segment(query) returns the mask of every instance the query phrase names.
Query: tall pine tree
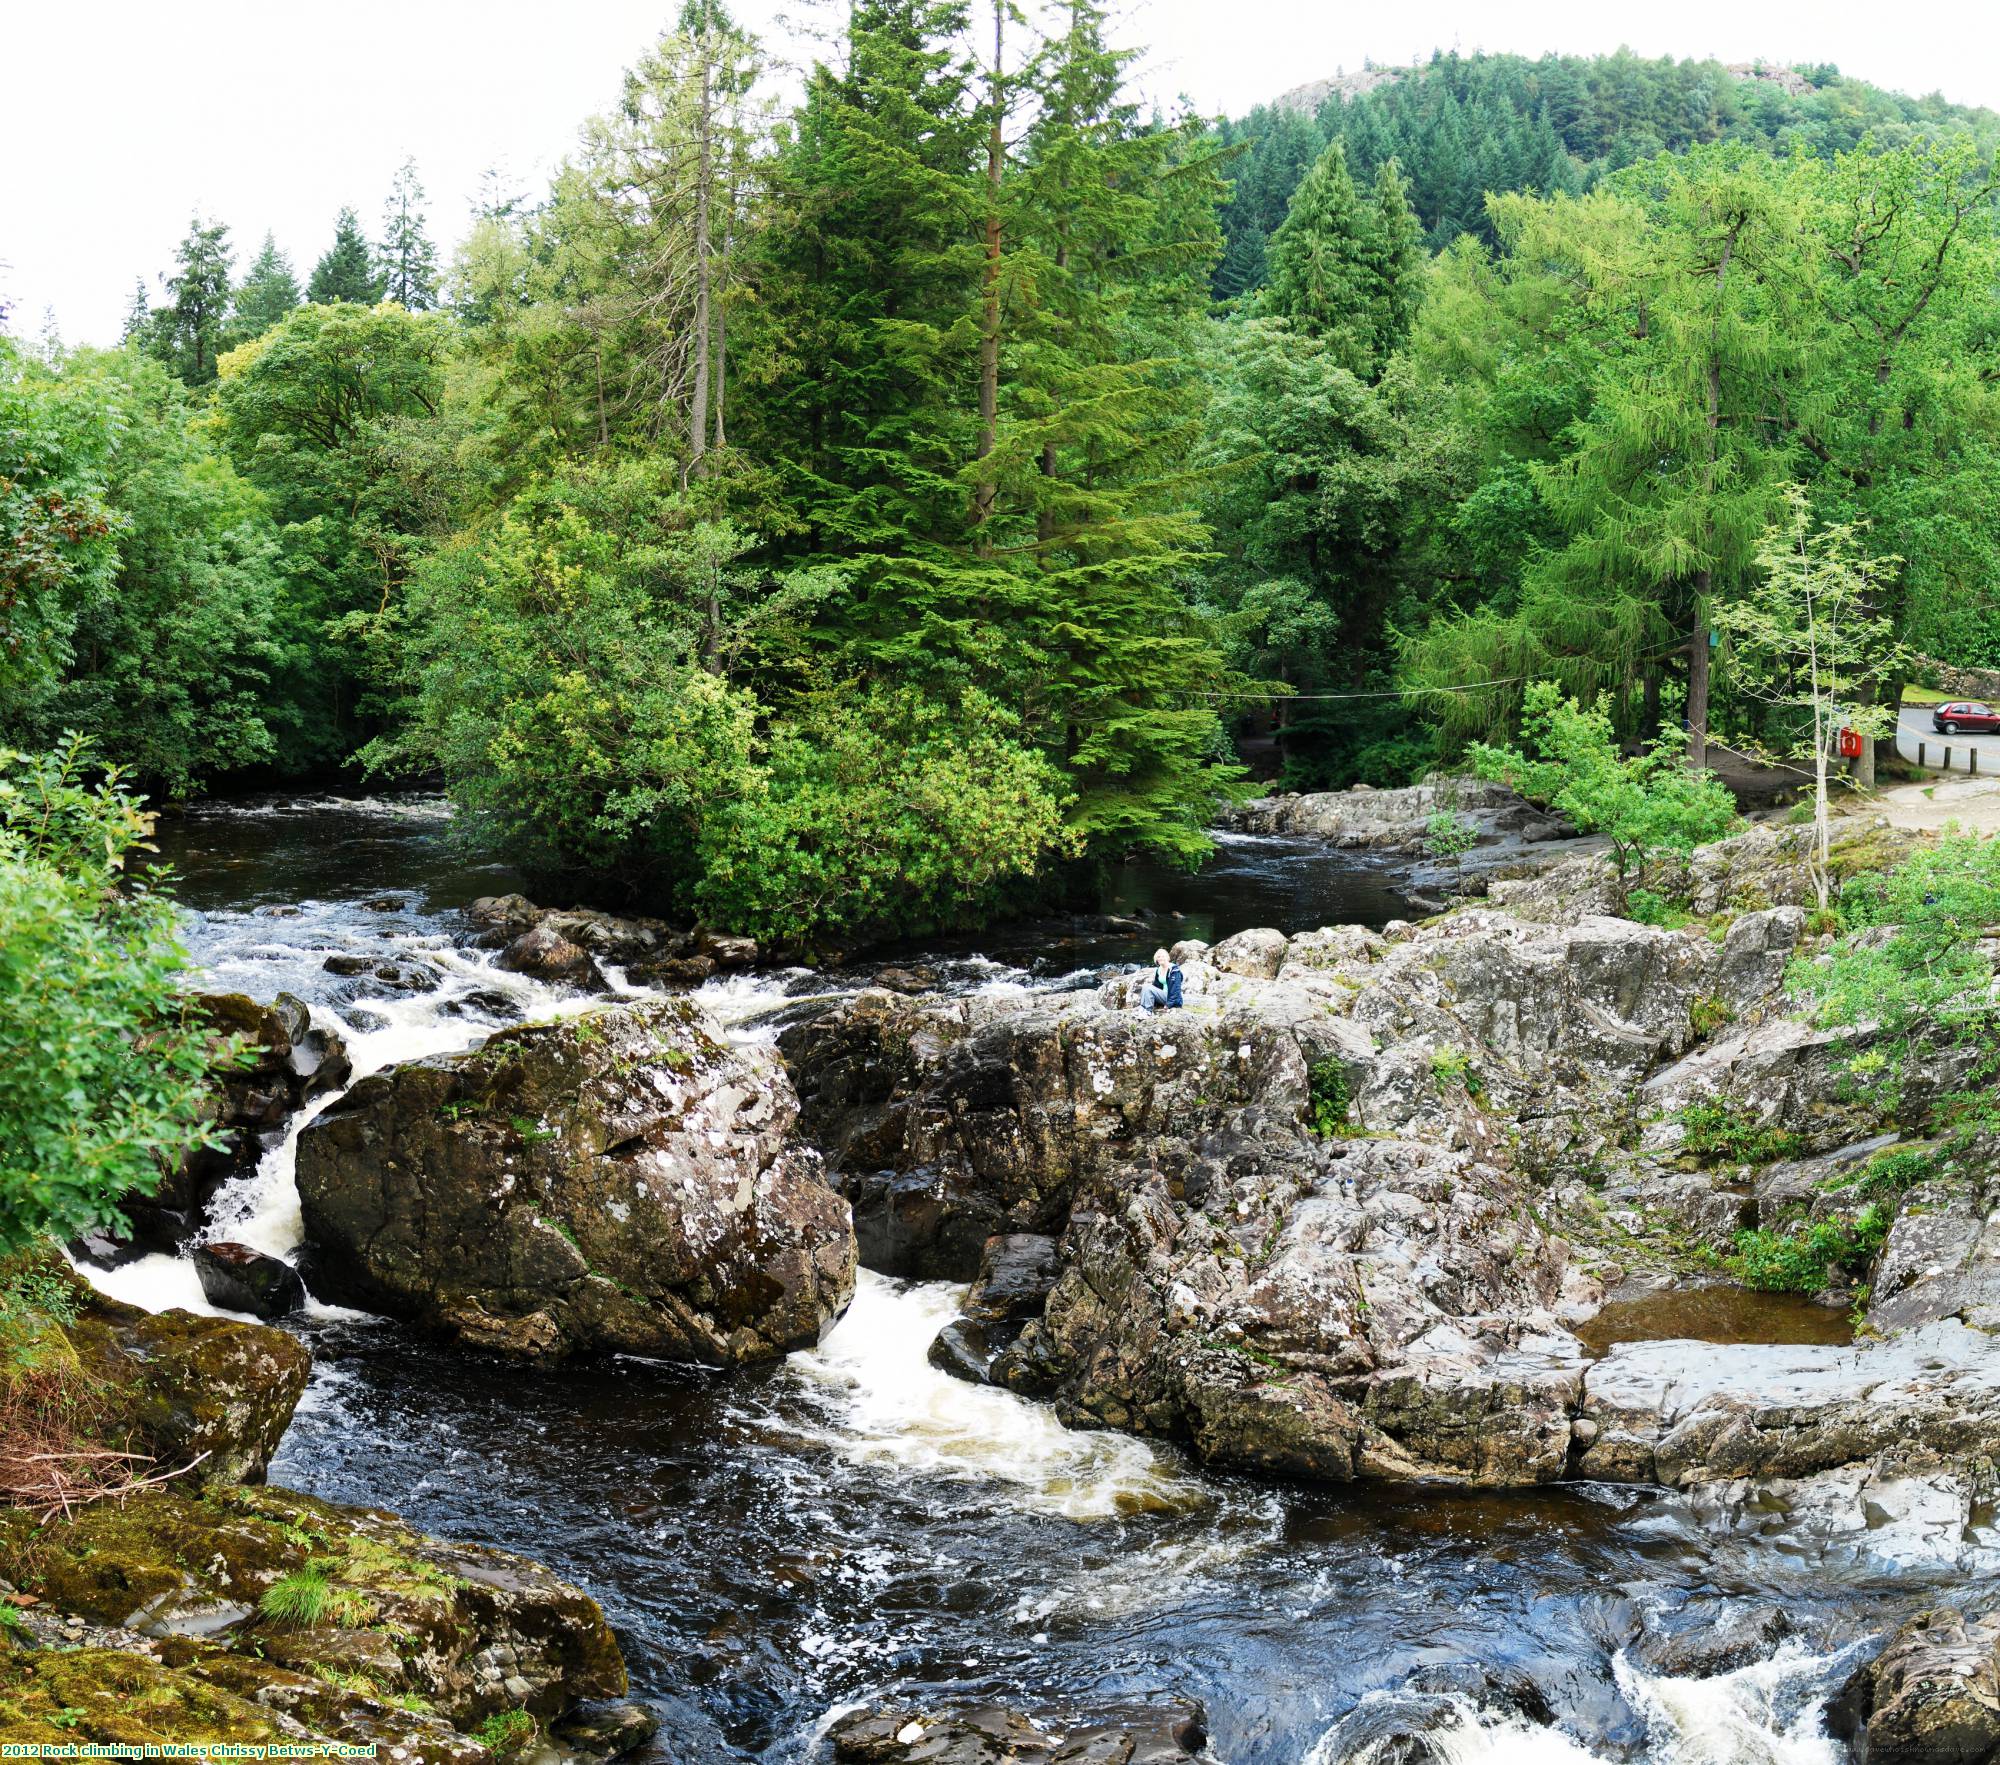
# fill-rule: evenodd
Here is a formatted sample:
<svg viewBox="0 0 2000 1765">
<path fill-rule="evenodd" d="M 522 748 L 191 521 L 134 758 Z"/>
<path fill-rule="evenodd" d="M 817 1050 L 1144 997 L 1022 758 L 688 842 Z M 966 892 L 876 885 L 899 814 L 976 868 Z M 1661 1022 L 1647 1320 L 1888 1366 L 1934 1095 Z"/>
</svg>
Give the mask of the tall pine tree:
<svg viewBox="0 0 2000 1765">
<path fill-rule="evenodd" d="M 424 216 L 425 194 L 413 159 L 406 159 L 396 174 L 384 209 L 383 230 L 375 261 L 375 276 L 384 297 L 412 311 L 424 311 L 436 306 L 440 281 L 436 250 L 428 236 Z"/>
<path fill-rule="evenodd" d="M 176 251 L 177 270 L 161 278 L 170 303 L 152 312 L 145 333 L 145 348 L 190 387 L 206 386 L 216 378 L 216 364 L 223 347 L 223 327 L 229 308 L 231 258 L 228 245 L 228 228 L 220 223 L 204 225 L 197 215 Z"/>
<path fill-rule="evenodd" d="M 382 285 L 373 267 L 371 250 L 352 208 L 339 210 L 333 243 L 314 268 L 308 284 L 307 299 L 316 305 L 346 302 L 373 306 L 381 297 Z"/>
</svg>

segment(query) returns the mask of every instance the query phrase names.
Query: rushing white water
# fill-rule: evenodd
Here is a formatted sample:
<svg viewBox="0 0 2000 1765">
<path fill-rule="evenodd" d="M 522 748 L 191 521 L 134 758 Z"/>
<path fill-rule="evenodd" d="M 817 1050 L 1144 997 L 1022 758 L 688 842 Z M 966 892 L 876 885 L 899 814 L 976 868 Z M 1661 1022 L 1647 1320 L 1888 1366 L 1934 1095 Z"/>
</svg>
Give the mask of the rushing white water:
<svg viewBox="0 0 2000 1765">
<path fill-rule="evenodd" d="M 1768 1659 L 1706 1678 L 1649 1674 L 1620 1653 L 1613 1662 L 1615 1683 L 1646 1728 L 1646 1765 L 1840 1765 L 1847 1755 L 1824 1727 L 1825 1694 L 1836 1661 L 1786 1644 Z M 1603 1757 L 1557 1729 L 1534 1724 L 1516 1712 L 1493 1710 L 1457 1693 L 1417 1699 L 1398 1693 L 1371 1693 L 1315 1743 L 1302 1765 L 1377 1765 L 1393 1756 L 1400 1737 L 1417 1728 L 1439 1765 L 1610 1765 Z"/>
<path fill-rule="evenodd" d="M 1169 1454 L 1129 1435 L 1066 1429 L 1050 1409 L 998 1388 L 972 1385 L 931 1367 L 926 1352 L 937 1332 L 958 1316 L 961 1290 L 948 1283 L 901 1284 L 863 1270 L 853 1304 L 817 1349 L 794 1355 L 793 1369 L 827 1388 L 834 1400 L 824 1442 L 857 1462 L 883 1466 L 907 1475 L 983 1483 L 1018 1504 L 1079 1520 L 1200 1505 L 1212 1498 Z"/>
</svg>

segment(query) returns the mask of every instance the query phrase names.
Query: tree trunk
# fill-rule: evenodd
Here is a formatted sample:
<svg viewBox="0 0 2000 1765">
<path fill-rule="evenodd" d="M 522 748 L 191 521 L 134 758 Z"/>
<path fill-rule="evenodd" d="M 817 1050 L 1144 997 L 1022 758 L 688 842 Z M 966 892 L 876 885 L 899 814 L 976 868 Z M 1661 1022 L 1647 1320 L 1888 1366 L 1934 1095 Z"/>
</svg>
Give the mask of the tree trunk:
<svg viewBox="0 0 2000 1765">
<path fill-rule="evenodd" d="M 727 446 L 725 421 L 727 344 L 726 322 L 728 281 L 733 242 L 734 196 L 733 191 L 730 209 L 725 218 L 719 265 L 717 296 L 715 303 L 715 322 L 713 446 L 718 452 Z"/>
<path fill-rule="evenodd" d="M 1000 349 L 1000 292 L 1002 253 L 1001 189 L 1004 160 L 1004 89 L 1002 72 L 1004 0 L 993 0 L 994 53 L 989 85 L 990 120 L 987 156 L 987 197 L 979 361 L 979 427 L 976 456 L 980 462 L 989 462 L 997 445 L 997 408 Z M 979 472 L 975 490 L 974 524 L 982 527 L 990 517 L 997 495 L 997 478 L 989 465 Z M 982 549 L 990 548 L 990 541 L 982 539 Z"/>
<path fill-rule="evenodd" d="M 697 125 L 698 141 L 694 211 L 694 249 L 696 280 L 694 324 L 695 361 L 689 420 L 689 476 L 703 476 L 709 417 L 711 321 L 710 205 L 713 185 L 712 100 L 713 47 L 712 33 L 705 29 L 700 43 L 701 79 Z"/>
<path fill-rule="evenodd" d="M 1711 580 L 1710 573 L 1705 570 L 1696 578 L 1696 597 L 1693 634 L 1690 642 L 1687 697 L 1688 763 L 1691 769 L 1699 770 L 1707 765 L 1707 731 L 1710 689 L 1710 641 L 1705 606 Z"/>
</svg>

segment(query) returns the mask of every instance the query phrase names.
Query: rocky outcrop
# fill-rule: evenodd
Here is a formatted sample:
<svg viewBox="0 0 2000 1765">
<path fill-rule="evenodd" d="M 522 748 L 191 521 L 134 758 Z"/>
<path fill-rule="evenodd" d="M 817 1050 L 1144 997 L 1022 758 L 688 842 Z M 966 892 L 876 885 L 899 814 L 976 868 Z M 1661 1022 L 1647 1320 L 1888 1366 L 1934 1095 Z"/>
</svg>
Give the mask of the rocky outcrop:
<svg viewBox="0 0 2000 1765">
<path fill-rule="evenodd" d="M 1465 777 L 1394 789 L 1354 788 L 1344 792 L 1287 794 L 1253 800 L 1226 812 L 1224 824 L 1251 833 L 1304 835 L 1343 849 L 1420 855 L 1425 849 L 1428 821 L 1439 810 L 1453 810 L 1475 826 L 1483 844 L 1509 837 L 1516 843 L 1533 844 L 1574 836 L 1566 821 L 1497 783 Z"/>
<path fill-rule="evenodd" d="M 1919 1613 L 1894 1633 L 1879 1656 L 1856 1672 L 1830 1704 L 1827 1726 L 1836 1737 L 1849 1742 L 1856 1765 L 1987 1765 L 2000 1757 L 2000 1613 L 1975 1616 L 1944 1607 Z"/>
<path fill-rule="evenodd" d="M 43 1650 L 0 1654 L 0 1737 L 10 1741 L 295 1743 L 316 1739 L 377 1747 L 378 1757 L 466 1765 L 492 1758 L 472 1733 L 495 1718 L 538 1722 L 554 1739 L 548 1759 L 606 1759 L 641 1743 L 652 1730 L 645 1713 L 596 1701 L 623 1697 L 627 1680 L 617 1646 L 595 1602 L 535 1563 L 500 1551 L 425 1538 L 386 1513 L 341 1507 L 285 1490 L 215 1487 L 193 1494 L 175 1485 L 84 1509 L 32 1533 L 0 1516 L 0 1574 L 64 1621 L 43 1631 Z"/>
<path fill-rule="evenodd" d="M 221 1048 L 232 1041 L 243 1051 L 240 1061 L 218 1060 L 212 1072 L 212 1129 L 218 1145 L 199 1147 L 184 1156 L 150 1195 L 129 1195 L 120 1203 L 130 1227 L 121 1234 L 100 1233 L 77 1248 L 106 1267 L 145 1251 L 179 1249 L 198 1229 L 207 1200 L 226 1182 L 249 1171 L 282 1136 L 288 1119 L 305 1103 L 346 1083 L 352 1068 L 338 1034 L 312 1026 L 308 1006 L 289 993 L 267 1006 L 240 994 L 197 994 L 190 1006 Z"/>
<path fill-rule="evenodd" d="M 1636 1342 L 1616 1346 L 1586 1374 L 1580 1418 L 1591 1425 L 1576 1457 L 1577 1474 L 1594 1479 L 1682 1486 L 1742 1479 L 1802 1478 L 1846 1466 L 1866 1464 L 1874 1474 L 1904 1476 L 1987 1459 L 2000 1447 L 2000 1360 L 1988 1335 L 1945 1321 L 1887 1340 L 1848 1346 Z"/>
<path fill-rule="evenodd" d="M 781 1066 L 761 1050 L 734 1047 L 689 999 L 607 1007 L 584 1016 L 500 1031 L 475 1051 L 387 1069 L 365 1078 L 300 1135 L 297 1168 L 313 1287 L 325 1297 L 421 1323 L 473 1345 L 544 1358 L 581 1350 L 615 1350 L 721 1365 L 766 1359 L 814 1342 L 851 1297 L 856 1249 L 846 1203 L 823 1182 L 818 1158 L 790 1136 L 797 1106 Z"/>
<path fill-rule="evenodd" d="M 1206 1718 L 1198 1703 L 1168 1698 L 1152 1704 L 1094 1709 L 1038 1710 L 1032 1715 L 997 1705 L 942 1706 L 898 1704 L 856 1710 L 837 1719 L 830 1729 L 834 1759 L 844 1765 L 1178 1765 L 1201 1754 L 1207 1745 Z"/>
</svg>

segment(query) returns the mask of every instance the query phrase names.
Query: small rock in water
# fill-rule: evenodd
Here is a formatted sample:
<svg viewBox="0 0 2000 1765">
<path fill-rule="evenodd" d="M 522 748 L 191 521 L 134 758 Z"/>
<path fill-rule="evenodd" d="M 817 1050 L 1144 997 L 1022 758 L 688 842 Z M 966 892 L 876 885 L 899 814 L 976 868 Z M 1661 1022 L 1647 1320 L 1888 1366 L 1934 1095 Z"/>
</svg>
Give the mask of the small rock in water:
<svg viewBox="0 0 2000 1765">
<path fill-rule="evenodd" d="M 584 949 L 544 925 L 522 934 L 507 945 L 497 960 L 500 968 L 530 975 L 549 982 L 572 986 L 588 991 L 602 991 L 606 986 L 594 960 Z"/>
<path fill-rule="evenodd" d="M 392 912 L 401 911 L 406 904 L 404 898 L 394 895 L 383 895 L 366 900 L 362 905 L 366 910 L 376 912 Z"/>
<path fill-rule="evenodd" d="M 190 1255 L 205 1295 L 212 1305 L 269 1320 L 282 1317 L 304 1306 L 307 1295 L 298 1271 L 280 1259 L 238 1243 L 224 1241 L 197 1246 Z"/>
<path fill-rule="evenodd" d="M 335 953 L 327 956 L 322 965 L 323 971 L 340 976 L 350 977 L 369 974 L 376 968 L 380 958 L 356 953 Z"/>
</svg>

